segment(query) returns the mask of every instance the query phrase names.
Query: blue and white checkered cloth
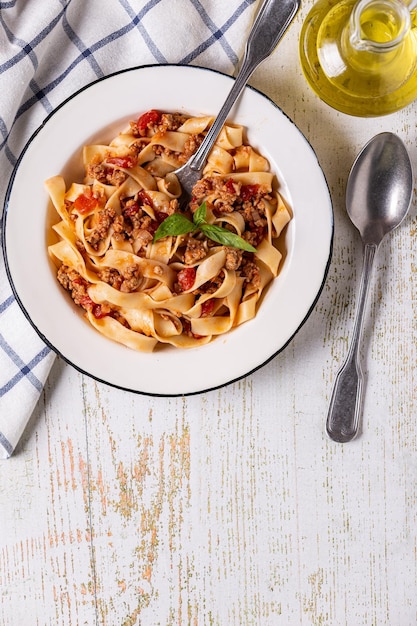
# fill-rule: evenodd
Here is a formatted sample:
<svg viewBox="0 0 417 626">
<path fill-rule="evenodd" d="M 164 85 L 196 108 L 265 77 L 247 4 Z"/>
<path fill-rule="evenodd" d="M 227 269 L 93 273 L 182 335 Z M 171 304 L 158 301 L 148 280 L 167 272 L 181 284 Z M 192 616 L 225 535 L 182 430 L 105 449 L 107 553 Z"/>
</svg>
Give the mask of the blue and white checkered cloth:
<svg viewBox="0 0 417 626">
<path fill-rule="evenodd" d="M 258 0 L 114 0 L 107 2 L 100 0 L 7 0 L 0 2 L 0 212 L 3 207 L 7 184 L 20 153 L 31 135 L 52 110 L 75 91 L 96 79 L 128 67 L 159 63 L 193 64 L 217 69 L 233 75 L 243 51 L 247 33 L 259 4 Z M 55 356 L 33 330 L 16 303 L 6 276 L 2 254 L 0 260 L 0 457 L 7 458 L 12 454 L 41 394 Z"/>
</svg>

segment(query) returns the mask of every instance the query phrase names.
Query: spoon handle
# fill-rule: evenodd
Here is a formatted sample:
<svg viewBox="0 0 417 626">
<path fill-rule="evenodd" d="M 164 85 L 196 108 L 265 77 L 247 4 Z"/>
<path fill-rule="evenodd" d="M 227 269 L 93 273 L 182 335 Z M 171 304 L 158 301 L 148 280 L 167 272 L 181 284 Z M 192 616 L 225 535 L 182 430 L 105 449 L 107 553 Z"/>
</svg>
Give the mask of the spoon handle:
<svg viewBox="0 0 417 626">
<path fill-rule="evenodd" d="M 299 8 L 300 0 L 265 0 L 259 11 L 251 29 L 245 48 L 244 57 L 239 72 L 225 101 L 202 143 L 190 162 L 191 169 L 199 171 L 204 167 L 207 157 L 225 122 L 230 111 L 252 74 L 261 62 L 267 58 L 274 50 Z"/>
<path fill-rule="evenodd" d="M 329 436 L 332 440 L 342 443 L 350 441 L 358 434 L 362 405 L 364 379 L 359 356 L 359 350 L 362 334 L 363 322 L 372 271 L 373 263 L 378 246 L 374 244 L 364 244 L 364 259 L 357 306 L 351 344 L 345 361 L 337 375 L 331 398 L 327 419 L 326 429 Z"/>
</svg>

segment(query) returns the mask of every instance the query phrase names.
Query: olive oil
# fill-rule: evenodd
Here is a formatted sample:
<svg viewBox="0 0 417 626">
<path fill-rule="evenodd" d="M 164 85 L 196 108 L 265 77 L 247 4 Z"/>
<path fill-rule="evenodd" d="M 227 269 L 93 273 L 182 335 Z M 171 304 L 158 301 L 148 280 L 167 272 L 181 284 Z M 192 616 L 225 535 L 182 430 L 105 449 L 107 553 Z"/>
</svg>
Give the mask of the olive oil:
<svg viewBox="0 0 417 626">
<path fill-rule="evenodd" d="M 303 71 L 310 86 L 322 100 L 337 110 L 356 116 L 379 116 L 399 110 L 417 98 L 417 35 L 416 16 L 411 15 L 406 6 L 396 0 L 340 0 L 319 0 L 309 13 L 303 25 L 300 37 L 300 58 Z"/>
<path fill-rule="evenodd" d="M 389 43 L 395 40 L 400 35 L 398 22 L 394 19 L 393 15 L 381 10 L 381 8 L 377 6 L 371 6 L 365 8 L 363 12 L 361 13 L 359 23 L 361 35 L 362 35 L 364 39 L 378 43 Z"/>
</svg>

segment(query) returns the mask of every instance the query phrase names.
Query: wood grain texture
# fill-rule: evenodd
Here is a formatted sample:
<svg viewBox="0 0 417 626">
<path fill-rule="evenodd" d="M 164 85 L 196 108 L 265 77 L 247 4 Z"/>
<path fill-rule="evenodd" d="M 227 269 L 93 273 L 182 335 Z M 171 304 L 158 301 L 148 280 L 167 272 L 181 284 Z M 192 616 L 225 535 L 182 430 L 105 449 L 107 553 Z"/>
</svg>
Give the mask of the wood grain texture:
<svg viewBox="0 0 417 626">
<path fill-rule="evenodd" d="M 377 258 L 362 348 L 367 380 L 362 436 L 348 445 L 335 444 L 325 437 L 324 424 L 332 383 L 348 348 L 361 266 L 361 244 L 344 211 L 344 188 L 351 163 L 365 142 L 378 132 L 391 129 L 402 137 L 417 164 L 416 105 L 388 117 L 368 120 L 347 117 L 328 108 L 308 90 L 298 65 L 297 46 L 300 27 L 311 3 L 306 3 L 278 52 L 257 71 L 250 83 L 270 96 L 294 120 L 313 147 L 325 172 L 334 203 L 335 223 L 334 253 L 327 281 L 312 314 L 288 347 L 267 365 L 241 381 L 213 392 L 185 398 L 154 398 L 122 392 L 88 379 L 58 359 L 16 456 L 0 465 L 0 623 L 5 626 L 259 626 L 414 626 L 417 622 L 417 361 L 417 208 L 415 199 L 406 222 L 381 246 Z"/>
</svg>

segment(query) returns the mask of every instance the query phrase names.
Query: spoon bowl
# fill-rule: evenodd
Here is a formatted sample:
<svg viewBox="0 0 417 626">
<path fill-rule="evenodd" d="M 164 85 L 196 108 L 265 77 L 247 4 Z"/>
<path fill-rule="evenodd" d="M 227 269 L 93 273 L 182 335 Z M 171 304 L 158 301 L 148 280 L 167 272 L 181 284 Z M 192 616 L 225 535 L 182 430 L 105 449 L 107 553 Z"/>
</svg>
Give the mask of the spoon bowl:
<svg viewBox="0 0 417 626">
<path fill-rule="evenodd" d="M 377 135 L 368 142 L 357 157 L 351 169 L 346 191 L 346 206 L 349 217 L 360 233 L 364 243 L 379 244 L 386 235 L 400 224 L 407 213 L 411 201 L 412 185 L 412 173 L 410 159 L 403 143 L 394 133 L 385 132 Z"/>
<path fill-rule="evenodd" d="M 386 132 L 375 136 L 364 147 L 356 159 L 351 169 L 346 190 L 346 206 L 349 217 L 360 233 L 363 243 L 364 260 L 352 338 L 347 357 L 336 378 L 330 403 L 326 426 L 327 433 L 331 439 L 340 443 L 351 441 L 358 434 L 363 400 L 364 378 L 359 357 L 359 348 L 361 340 L 364 315 L 374 260 L 377 250 L 384 237 L 401 223 L 407 214 L 413 194 L 413 177 L 411 164 L 406 148 L 400 139 L 392 133 Z"/>
</svg>

